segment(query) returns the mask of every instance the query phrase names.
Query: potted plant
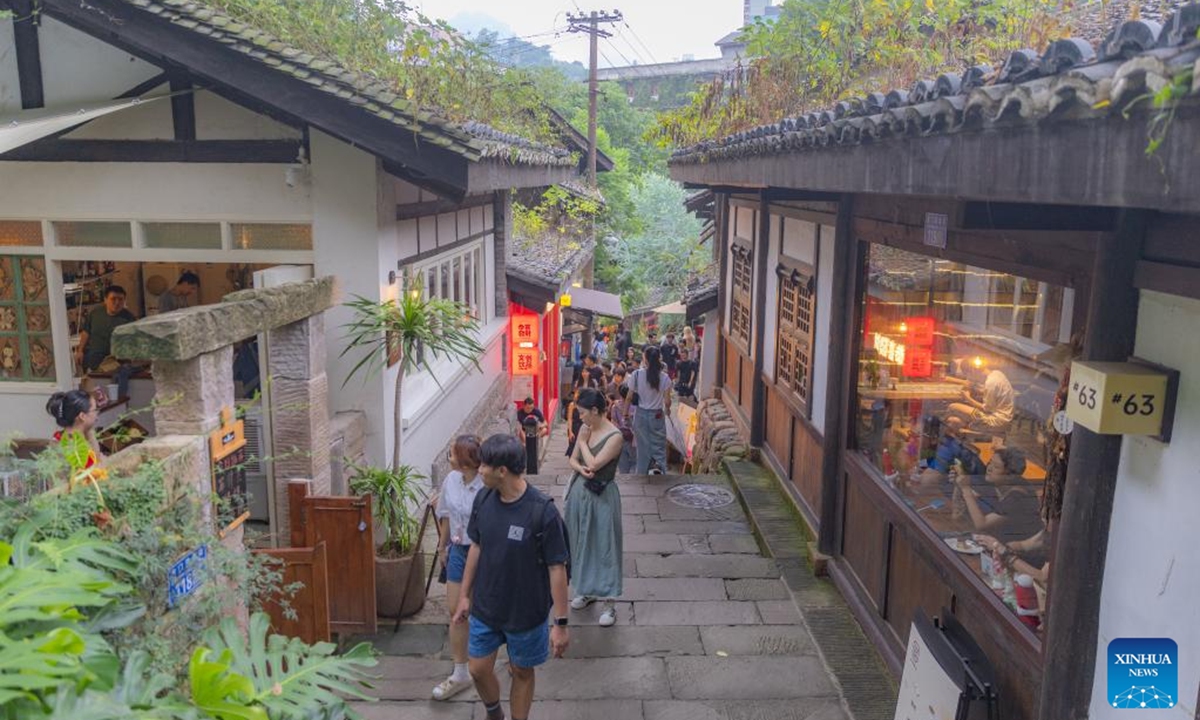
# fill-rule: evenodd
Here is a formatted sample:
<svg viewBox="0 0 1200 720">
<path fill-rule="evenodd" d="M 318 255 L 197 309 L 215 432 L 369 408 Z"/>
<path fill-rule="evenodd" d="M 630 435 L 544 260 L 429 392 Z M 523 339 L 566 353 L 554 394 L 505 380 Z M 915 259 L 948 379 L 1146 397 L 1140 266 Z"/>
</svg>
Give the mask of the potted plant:
<svg viewBox="0 0 1200 720">
<path fill-rule="evenodd" d="M 375 565 L 377 614 L 386 617 L 406 617 L 419 611 L 424 606 L 424 563 L 418 559 L 420 518 L 427 495 L 420 484 L 427 478 L 412 467 L 404 464 L 395 469 L 356 465 L 352 467 L 351 491 L 357 494 L 373 495 L 373 513 L 377 529 L 383 533 L 383 540 L 376 550 Z"/>
</svg>

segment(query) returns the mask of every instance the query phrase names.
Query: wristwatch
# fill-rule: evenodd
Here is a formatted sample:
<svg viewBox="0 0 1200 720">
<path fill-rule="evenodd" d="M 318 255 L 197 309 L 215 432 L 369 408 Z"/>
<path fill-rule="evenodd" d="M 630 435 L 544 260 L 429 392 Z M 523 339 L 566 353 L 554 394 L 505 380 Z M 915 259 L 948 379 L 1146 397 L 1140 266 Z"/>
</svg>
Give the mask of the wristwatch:
<svg viewBox="0 0 1200 720">
<path fill-rule="evenodd" d="M 569 624 L 569 617 L 557 617 L 554 621 L 556 626 L 561 627 L 567 627 Z"/>
</svg>

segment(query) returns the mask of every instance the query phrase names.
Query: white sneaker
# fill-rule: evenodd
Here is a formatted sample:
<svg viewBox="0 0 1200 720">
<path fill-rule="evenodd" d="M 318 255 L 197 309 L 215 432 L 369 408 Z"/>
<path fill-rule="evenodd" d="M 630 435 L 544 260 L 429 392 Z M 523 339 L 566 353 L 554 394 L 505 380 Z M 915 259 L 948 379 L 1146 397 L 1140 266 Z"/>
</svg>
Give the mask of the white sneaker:
<svg viewBox="0 0 1200 720">
<path fill-rule="evenodd" d="M 456 680 L 451 677 L 446 679 L 434 688 L 432 692 L 432 696 L 434 700 L 443 701 L 447 700 L 465 690 L 473 685 L 471 680 L 460 681 Z"/>
<path fill-rule="evenodd" d="M 575 610 L 581 610 L 592 604 L 595 600 L 595 598 L 584 596 L 575 596 L 570 602 L 570 607 Z"/>
<path fill-rule="evenodd" d="M 652 475 L 661 475 L 663 474 L 661 470 L 656 467 L 650 469 L 649 474 Z"/>
<path fill-rule="evenodd" d="M 604 627 L 610 627 L 616 624 L 616 616 L 615 607 L 611 606 L 606 607 L 600 616 L 599 621 L 599 626 Z"/>
</svg>

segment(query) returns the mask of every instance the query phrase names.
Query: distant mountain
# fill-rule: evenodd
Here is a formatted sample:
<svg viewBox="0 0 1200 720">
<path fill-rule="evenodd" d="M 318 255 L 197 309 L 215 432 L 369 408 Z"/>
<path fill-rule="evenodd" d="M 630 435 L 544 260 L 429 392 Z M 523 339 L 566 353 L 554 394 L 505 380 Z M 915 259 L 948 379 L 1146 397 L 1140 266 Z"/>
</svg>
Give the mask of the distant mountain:
<svg viewBox="0 0 1200 720">
<path fill-rule="evenodd" d="M 517 37 L 503 36 L 500 32 L 486 28 L 478 31 L 474 38 L 475 42 L 485 48 L 492 57 L 502 64 L 514 67 L 555 67 L 572 80 L 583 80 L 587 78 L 587 69 L 582 63 L 561 61 L 554 58 L 548 45 L 537 45 Z"/>
</svg>

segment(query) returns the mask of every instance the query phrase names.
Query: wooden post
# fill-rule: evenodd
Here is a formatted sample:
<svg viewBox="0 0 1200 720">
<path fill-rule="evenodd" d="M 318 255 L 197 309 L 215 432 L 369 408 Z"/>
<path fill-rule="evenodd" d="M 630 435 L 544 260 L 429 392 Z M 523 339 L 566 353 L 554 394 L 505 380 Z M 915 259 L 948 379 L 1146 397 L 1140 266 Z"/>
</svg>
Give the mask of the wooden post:
<svg viewBox="0 0 1200 720">
<path fill-rule="evenodd" d="M 824 432 L 822 445 L 821 504 L 819 511 L 818 550 L 827 555 L 834 555 L 836 548 L 839 494 L 841 489 L 839 474 L 842 454 L 847 445 L 846 409 L 850 400 L 845 394 L 845 378 L 856 376 L 856 360 L 849 352 L 856 329 L 851 321 L 857 315 L 850 310 L 859 303 L 856 254 L 857 240 L 853 233 L 853 195 L 845 194 L 839 200 L 834 243 L 831 284 L 835 290 L 830 307 L 830 343 L 826 373 L 826 408 L 813 408 L 814 412 L 824 412 Z M 839 288 L 845 291 L 840 302 L 835 291 Z"/>
<path fill-rule="evenodd" d="M 1088 717 L 1093 690 L 1102 585 L 1122 441 L 1122 436 L 1098 435 L 1076 424 L 1072 438 L 1062 516 L 1058 526 L 1047 617 L 1039 717 L 1060 720 L 1083 720 Z M 1116 232 L 1103 235 L 1097 244 L 1090 287 L 1083 359 L 1101 361 L 1125 361 L 1134 353 L 1139 297 L 1133 282 L 1136 266 L 1140 257 L 1147 219 L 1145 211 L 1124 209 L 1118 217 Z"/>
<path fill-rule="evenodd" d="M 769 300 L 766 296 L 767 264 L 770 253 L 770 205 L 767 190 L 760 193 L 758 226 L 753 258 L 755 274 L 753 298 L 756 298 L 752 323 L 752 340 L 753 370 L 751 392 L 750 447 L 762 447 L 764 443 L 766 416 L 766 387 L 762 376 L 764 371 L 765 327 L 766 311 Z"/>
<path fill-rule="evenodd" d="M 724 333 L 729 291 L 726 282 L 728 267 L 728 255 L 729 247 L 728 220 L 729 206 L 727 193 L 716 193 L 715 204 L 718 225 L 714 240 L 717 244 L 718 261 L 717 316 L 717 331 L 714 338 L 705 338 L 706 343 L 717 342 L 715 380 L 713 387 L 716 397 L 720 398 L 725 376 L 727 358 L 726 358 Z"/>
<path fill-rule="evenodd" d="M 311 481 L 307 480 L 290 480 L 287 486 L 289 526 L 290 533 L 289 546 L 298 548 L 306 546 L 306 535 L 307 515 L 305 511 L 305 500 L 310 495 Z"/>
</svg>

